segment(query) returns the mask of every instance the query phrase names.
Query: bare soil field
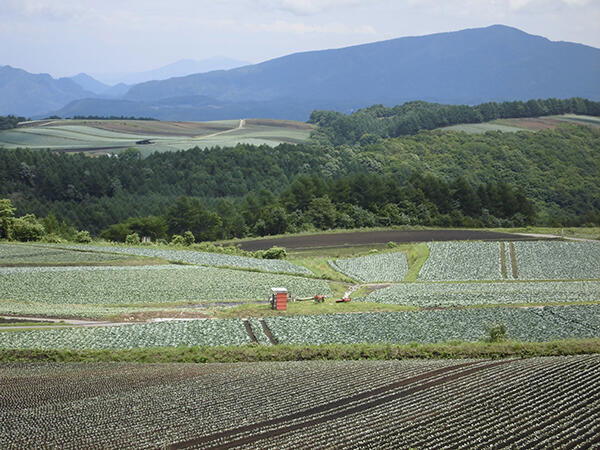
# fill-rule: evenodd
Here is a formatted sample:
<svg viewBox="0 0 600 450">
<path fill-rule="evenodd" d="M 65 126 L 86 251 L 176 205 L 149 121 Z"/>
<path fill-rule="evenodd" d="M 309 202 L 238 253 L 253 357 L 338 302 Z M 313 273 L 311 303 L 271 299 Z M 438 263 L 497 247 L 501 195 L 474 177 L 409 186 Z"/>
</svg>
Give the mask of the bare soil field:
<svg viewBox="0 0 600 450">
<path fill-rule="evenodd" d="M 323 247 L 338 247 L 377 244 L 384 244 L 389 242 L 406 243 L 440 241 L 481 240 L 535 240 L 530 237 L 513 234 L 478 230 L 416 230 L 412 231 L 394 230 L 384 230 L 382 231 L 366 231 L 338 233 L 330 233 L 307 235 L 287 236 L 276 238 L 249 240 L 238 242 L 241 248 L 248 251 L 264 250 L 276 246 L 280 246 L 290 249 L 305 249 Z"/>
</svg>

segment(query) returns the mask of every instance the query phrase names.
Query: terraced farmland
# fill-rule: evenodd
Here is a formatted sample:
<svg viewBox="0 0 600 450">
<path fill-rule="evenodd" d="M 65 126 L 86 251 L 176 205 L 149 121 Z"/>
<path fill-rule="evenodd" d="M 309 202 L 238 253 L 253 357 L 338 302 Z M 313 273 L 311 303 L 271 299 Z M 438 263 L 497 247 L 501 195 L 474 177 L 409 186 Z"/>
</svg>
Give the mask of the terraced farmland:
<svg viewBox="0 0 600 450">
<path fill-rule="evenodd" d="M 294 274 L 303 274 L 312 275 L 311 271 L 304 267 L 296 265 L 284 260 L 274 260 L 262 259 L 231 255 L 196 251 L 161 249 L 138 247 L 113 246 L 71 245 L 70 246 L 60 245 L 60 248 L 101 252 L 109 252 L 140 256 L 153 257 L 165 259 L 171 261 L 175 261 L 205 266 L 222 267 L 233 267 L 243 269 L 254 269 L 269 272 L 284 272 Z"/>
<path fill-rule="evenodd" d="M 135 259 L 134 257 L 122 254 L 112 254 L 96 252 L 73 250 L 28 245 L 14 244 L 0 244 L 0 266 L 17 265 L 73 264 L 74 265 L 80 264 L 113 262 L 116 263 Z"/>
<path fill-rule="evenodd" d="M 401 252 L 395 252 L 393 253 L 388 253 L 369 255 L 362 257 L 335 260 L 328 262 L 333 268 L 346 275 L 362 282 L 389 281 L 403 281 L 408 271 L 408 265 L 405 253 Z"/>
<path fill-rule="evenodd" d="M 370 293 L 364 301 L 422 307 L 445 307 L 483 305 L 564 303 L 588 302 L 600 302 L 600 282 L 595 281 L 523 282 L 513 282 L 477 283 L 407 283 L 390 286 Z"/>
<path fill-rule="evenodd" d="M 430 255 L 420 271 L 419 279 L 425 281 L 479 281 L 510 279 L 539 280 L 600 279 L 600 242 L 526 241 L 512 242 L 437 242 L 429 243 Z"/>
<path fill-rule="evenodd" d="M 292 293 L 299 296 L 312 296 L 318 293 L 331 294 L 327 281 L 294 276 L 195 266 L 168 265 L 168 266 L 101 267 L 50 267 L 0 268 L 0 300 L 54 304 L 137 305 L 151 304 L 186 303 L 215 300 L 244 300 L 265 299 L 272 286 L 285 287 Z"/>
<path fill-rule="evenodd" d="M 533 447 L 558 448 L 567 445 L 589 448 L 598 444 L 600 417 L 600 357 L 596 355 L 495 361 L 370 361 L 262 363 L 194 365 L 176 364 L 4 364 L 0 366 L 0 421 L 3 425 L 0 441 L 1 448 L 69 447 L 78 448 L 210 448 L 214 447 L 283 448 L 298 446 L 314 448 L 349 447 L 377 448 L 474 447 Z"/>
<path fill-rule="evenodd" d="M 444 342 L 456 340 L 465 341 L 477 341 L 487 337 L 487 328 L 499 324 L 505 325 L 508 338 L 525 342 L 544 341 L 569 338 L 592 338 L 600 336 L 600 305 L 558 307 L 532 308 L 447 309 L 436 311 L 414 311 L 406 312 L 339 314 L 284 317 L 265 317 L 265 321 L 273 333 L 281 344 L 299 344 L 312 345 L 342 343 L 388 343 L 407 344 L 413 342 L 423 343 Z"/>
<path fill-rule="evenodd" d="M 63 120 L 31 122 L 16 129 L 0 131 L 0 147 L 49 149 L 63 151 L 83 151 L 95 153 L 117 153 L 125 148 L 136 147 L 145 155 L 155 152 L 184 150 L 195 147 L 206 148 L 217 146 L 234 146 L 239 143 L 276 146 L 281 143 L 296 143 L 303 142 L 309 137 L 312 127 L 302 122 L 248 119 L 210 122 L 172 122 L 129 120 Z"/>
</svg>

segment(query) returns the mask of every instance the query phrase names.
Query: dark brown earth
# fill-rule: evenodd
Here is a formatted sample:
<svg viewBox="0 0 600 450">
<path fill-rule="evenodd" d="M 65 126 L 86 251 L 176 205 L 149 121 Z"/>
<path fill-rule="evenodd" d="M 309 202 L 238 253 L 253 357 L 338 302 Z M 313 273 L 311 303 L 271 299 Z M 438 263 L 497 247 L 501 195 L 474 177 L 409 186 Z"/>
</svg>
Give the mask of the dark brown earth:
<svg viewBox="0 0 600 450">
<path fill-rule="evenodd" d="M 411 231 L 393 230 L 321 234 L 289 236 L 276 238 L 241 241 L 239 245 L 243 250 L 252 251 L 268 249 L 274 246 L 280 246 L 290 249 L 305 249 L 327 247 L 338 247 L 377 244 L 384 244 L 389 242 L 404 243 L 440 241 L 479 240 L 505 240 L 509 241 L 520 240 L 532 240 L 531 237 L 512 234 L 478 230 L 417 230 Z"/>
</svg>

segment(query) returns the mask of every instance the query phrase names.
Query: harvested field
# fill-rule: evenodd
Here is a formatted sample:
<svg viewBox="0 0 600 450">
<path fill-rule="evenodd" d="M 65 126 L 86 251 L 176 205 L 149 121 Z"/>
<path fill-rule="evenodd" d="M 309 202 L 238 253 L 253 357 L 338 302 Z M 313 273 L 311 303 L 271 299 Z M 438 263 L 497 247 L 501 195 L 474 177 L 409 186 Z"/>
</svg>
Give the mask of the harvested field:
<svg viewBox="0 0 600 450">
<path fill-rule="evenodd" d="M 68 447 L 73 448 L 285 448 L 298 445 L 305 448 L 423 448 L 442 443 L 452 447 L 469 448 L 479 447 L 556 448 L 575 443 L 586 449 L 598 443 L 600 416 L 600 355 L 588 356 L 536 358 L 522 360 L 404 361 L 314 361 L 275 363 L 209 364 L 117 364 L 111 363 L 77 364 L 0 364 L 0 405 L 0 421 L 3 425 L 0 441 L 2 448 Z"/>
<path fill-rule="evenodd" d="M 375 244 L 384 244 L 389 242 L 404 243 L 442 241 L 481 240 L 493 240 L 497 241 L 504 240 L 510 241 L 519 240 L 533 240 L 529 237 L 506 233 L 476 230 L 417 230 L 413 231 L 393 230 L 357 232 L 334 233 L 307 235 L 286 236 L 277 238 L 262 239 L 239 241 L 240 247 L 245 250 L 252 251 L 271 248 L 273 246 L 280 246 L 290 249 L 306 249 L 324 247 L 334 247 L 355 246 Z"/>
</svg>

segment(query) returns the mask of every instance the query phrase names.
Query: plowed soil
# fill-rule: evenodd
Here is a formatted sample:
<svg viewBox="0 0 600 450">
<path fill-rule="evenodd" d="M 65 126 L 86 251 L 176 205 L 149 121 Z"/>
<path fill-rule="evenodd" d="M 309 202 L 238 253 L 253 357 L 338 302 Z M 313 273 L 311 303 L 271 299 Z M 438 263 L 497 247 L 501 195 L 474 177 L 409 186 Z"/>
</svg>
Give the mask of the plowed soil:
<svg viewBox="0 0 600 450">
<path fill-rule="evenodd" d="M 412 231 L 390 230 L 378 231 L 354 232 L 290 236 L 267 239 L 247 240 L 239 243 L 241 248 L 248 251 L 253 251 L 270 248 L 274 246 L 280 246 L 290 249 L 306 249 L 328 247 L 338 247 L 377 244 L 384 244 L 389 242 L 406 243 L 440 241 L 481 240 L 505 240 L 509 241 L 520 240 L 533 240 L 529 237 L 513 234 L 476 230 L 416 230 Z"/>
</svg>

